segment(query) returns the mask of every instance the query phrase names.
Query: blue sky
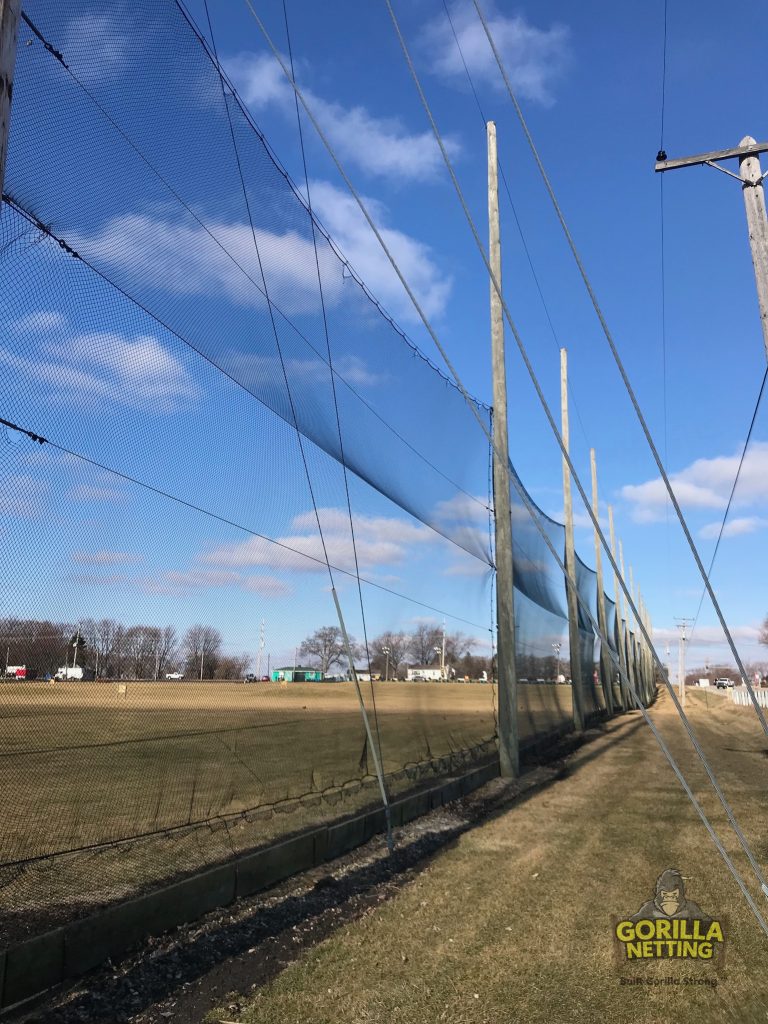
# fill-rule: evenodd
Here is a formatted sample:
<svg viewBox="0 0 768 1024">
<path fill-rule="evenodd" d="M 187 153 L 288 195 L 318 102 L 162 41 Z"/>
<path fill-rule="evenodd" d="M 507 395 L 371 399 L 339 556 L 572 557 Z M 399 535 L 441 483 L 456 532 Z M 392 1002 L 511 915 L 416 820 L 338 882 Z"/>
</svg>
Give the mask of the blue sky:
<svg viewBox="0 0 768 1024">
<path fill-rule="evenodd" d="M 707 563 L 765 366 L 739 185 L 706 167 L 674 172 L 664 182 L 666 257 L 666 378 L 662 370 L 660 180 L 652 171 L 660 134 L 663 5 L 497 4 L 487 9 L 538 145 Z M 288 4 L 297 79 L 389 240 L 471 392 L 490 401 L 487 278 L 431 136 L 383 3 Z M 502 164 L 555 330 L 550 329 L 506 196 L 502 198 L 505 295 L 553 408 L 559 407 L 558 343 L 570 351 L 573 459 L 587 483 L 589 446 L 596 447 L 602 498 L 614 504 L 618 531 L 662 643 L 677 616 L 695 615 L 701 584 L 583 289 L 468 1 L 450 6 L 486 115 L 497 121 Z M 35 427 L 79 451 L 110 452 L 124 468 L 226 514 L 237 490 L 236 514 L 274 537 L 310 536 L 298 449 L 284 424 L 231 398 L 213 372 L 163 338 L 147 341 L 121 312 L 119 340 L 97 342 L 105 326 L 66 321 L 58 286 L 20 298 L 17 313 L 47 314 L 44 367 L 76 337 L 111 395 L 120 384 L 102 353 L 123 351 L 122 366 L 157 366 L 145 386 L 164 381 L 164 451 L 149 442 L 137 453 L 130 445 L 147 421 L 123 399 L 120 423 L 93 423 L 57 389 L 62 412 L 40 386 Z M 302 600 L 275 559 L 234 548 L 243 541 L 205 530 L 198 519 L 150 532 L 148 497 L 108 498 L 115 481 L 76 481 L 79 522 L 100 522 L 98 534 L 69 547 L 58 577 L 81 576 L 64 603 L 104 601 L 129 620 L 155 615 L 228 624 L 234 648 L 247 647 L 262 613 L 278 621 L 283 654 L 301 624 L 332 621 L 332 606 L 316 574 Z M 743 135 L 764 136 L 760 89 L 744 89 L 739 67 L 759 66 L 768 13 L 756 8 L 748 21 L 714 3 L 669 2 L 665 148 L 671 156 L 736 145 Z M 461 549 L 428 539 L 415 519 L 396 530 L 403 514 L 364 485 L 352 485 L 371 548 L 371 566 L 388 584 L 476 623 L 485 623 L 490 599 L 487 574 L 471 576 Z M 395 6 L 476 221 L 485 234 L 485 134 L 440 1 L 420 0 Z M 762 411 L 712 579 L 746 661 L 762 657 L 755 629 L 768 610 L 764 583 L 768 434 Z M 158 195 L 131 197 L 128 164 L 99 155 L 116 186 L 114 206 L 80 206 L 66 223 L 68 236 L 102 258 L 119 237 L 126 247 L 155 248 L 155 289 L 189 295 L 188 317 L 215 317 L 210 294 L 204 310 L 191 285 L 203 287 L 210 265 L 184 264 L 175 282 L 167 269 L 177 234 L 163 251 L 170 218 Z M 254 119 L 295 181 L 304 181 L 292 98 L 244 3 L 212 9 L 218 51 Z M 314 208 L 343 253 L 380 301 L 431 359 L 440 360 L 308 123 L 303 124 Z M 123 102 L 131 58 L 122 8 L 80 6 L 71 19 L 38 2 L 31 7 L 104 104 Z M 509 337 L 510 453 L 523 481 L 545 512 L 561 519 L 561 459 Z M 379 352 L 377 367 L 353 361 L 354 319 L 335 328 L 351 340 L 342 372 L 368 395 L 388 389 L 397 396 L 399 379 L 387 353 Z M 233 433 L 249 439 L 251 462 L 262 480 L 291 482 L 281 501 L 244 497 L 240 467 L 226 441 Z M 325 456 L 312 455 L 329 533 L 342 532 L 339 473 Z M 423 612 L 372 594 L 369 617 L 377 628 L 405 627 Z M 691 658 L 700 663 L 723 652 L 713 612 L 705 602 Z M 198 174 L 203 138 L 190 141 L 188 176 L 200 198 L 216 186 L 209 160 Z M 8 178 L 31 197 L 36 183 L 21 164 L 34 153 L 25 134 Z M 431 450 L 445 422 L 459 448 L 461 413 L 415 427 Z M 258 5 L 279 48 L 287 50 L 281 2 Z M 245 250 L 223 197 L 207 214 L 229 234 L 230 247 Z M 300 321 L 306 279 L 297 275 L 281 284 Z M 145 130 L 141 90 L 125 115 L 139 140 Z M 418 397 L 399 395 L 387 407 L 404 426 Z M 189 101 L 180 72 L 168 81 L 171 108 Z M 585 561 L 594 564 L 591 535 L 581 518 L 576 543 Z M 461 482 L 469 493 L 482 498 L 483 476 L 476 464 Z M 146 128 L 146 136 L 173 169 L 171 123 L 166 146 Z M 217 470 L 202 480 L 194 467 L 205 452 Z M 222 402 L 236 416 L 231 433 L 220 427 Z M 89 558 L 103 580 L 95 586 L 82 578 Z M 278 466 L 268 456 L 276 444 L 292 454 Z M 88 125 L 84 106 L 68 130 Z M 201 28 L 206 20 L 200 4 L 189 7 Z M 97 52 L 92 71 L 76 55 Z M 15 412 L 23 423 L 31 394 Z M 142 402 L 133 380 L 121 384 Z M 456 448 L 452 466 L 470 455 Z M 146 525 L 131 539 L 131 523 Z M 25 370 L 5 360 L 8 373 Z"/>
</svg>

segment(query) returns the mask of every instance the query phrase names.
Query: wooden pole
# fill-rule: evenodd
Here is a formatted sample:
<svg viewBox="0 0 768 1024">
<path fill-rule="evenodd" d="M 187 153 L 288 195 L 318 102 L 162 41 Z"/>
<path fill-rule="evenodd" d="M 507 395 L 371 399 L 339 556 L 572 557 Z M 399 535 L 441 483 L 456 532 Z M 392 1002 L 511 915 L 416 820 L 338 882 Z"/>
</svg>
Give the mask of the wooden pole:
<svg viewBox="0 0 768 1024">
<path fill-rule="evenodd" d="M 602 547 L 598 533 L 595 528 L 594 536 L 597 583 L 597 602 L 598 626 L 602 635 L 607 637 L 607 623 L 602 562 Z M 600 645 L 601 655 L 601 668 L 607 712 L 610 717 L 614 714 L 613 697 L 613 668 L 610 656 L 601 639 Z M 592 508 L 595 519 L 599 521 L 599 506 L 596 461 L 595 448 L 590 448 L 590 455 L 592 494 Z"/>
<path fill-rule="evenodd" d="M 620 680 L 623 707 L 626 712 L 634 705 L 625 680 L 629 678 L 627 660 L 627 653 L 624 636 L 623 603 L 622 592 L 620 588 L 618 575 L 614 571 L 614 590 L 617 619 L 617 627 L 619 654 L 619 659 L 622 672 Z M 609 504 L 608 509 L 610 542 L 612 558 L 616 563 L 616 546 L 613 513 L 613 508 Z"/>
<path fill-rule="evenodd" d="M 10 120 L 19 14 L 21 9 L 21 0 L 0 0 L 0 195 L 3 190 Z"/>
<path fill-rule="evenodd" d="M 567 461 L 564 456 L 562 460 L 565 530 L 565 565 L 567 572 L 566 580 L 573 711 L 574 725 L 577 732 L 584 729 L 584 686 L 581 657 L 578 609 L 578 598 L 573 523 L 573 513 L 571 489 L 571 476 Z M 569 432 L 567 350 L 561 347 L 560 352 L 561 382 L 561 434 L 565 451 L 569 453 Z"/>
<path fill-rule="evenodd" d="M 739 164 L 740 177 L 744 183 L 743 192 L 748 228 L 748 232 L 752 258 L 756 281 L 759 309 L 765 350 L 768 358 L 768 223 L 760 159 L 758 153 L 740 157 Z M 755 140 L 748 136 L 741 140 L 740 147 L 755 145 Z"/>
<path fill-rule="evenodd" d="M 519 743 L 518 736 L 512 543 L 507 411 L 505 348 L 502 304 L 492 279 L 490 285 L 491 339 L 493 390 L 493 487 L 495 519 L 498 697 L 498 718 L 500 769 L 502 777 L 513 778 L 519 774 Z M 501 286 L 501 267 L 496 128 L 494 121 L 488 121 L 487 126 L 489 243 L 490 266 L 496 282 Z"/>
<path fill-rule="evenodd" d="M 634 690 L 637 694 L 637 685 L 631 623 L 631 613 L 628 602 L 625 604 L 626 618 L 626 656 L 627 674 Z M 618 543 L 619 551 L 619 566 L 622 579 L 626 582 L 626 576 L 622 542 L 620 539 Z M 634 698 L 630 697 L 630 707 L 634 707 Z"/>
</svg>

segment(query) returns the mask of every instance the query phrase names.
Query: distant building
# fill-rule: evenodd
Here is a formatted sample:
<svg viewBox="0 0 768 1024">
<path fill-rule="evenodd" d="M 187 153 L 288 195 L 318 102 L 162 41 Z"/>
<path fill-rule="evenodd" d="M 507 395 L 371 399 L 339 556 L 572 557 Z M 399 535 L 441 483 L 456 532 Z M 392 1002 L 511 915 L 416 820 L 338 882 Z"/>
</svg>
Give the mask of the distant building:
<svg viewBox="0 0 768 1024">
<path fill-rule="evenodd" d="M 407 681 L 441 681 L 443 678 L 443 671 L 439 665 L 414 665 L 407 668 Z M 445 673 L 447 677 L 450 671 L 446 665 Z"/>
<path fill-rule="evenodd" d="M 316 682 L 323 681 L 324 677 L 321 670 L 313 668 L 297 666 L 286 667 L 273 669 L 271 673 L 271 680 L 274 682 Z"/>
</svg>

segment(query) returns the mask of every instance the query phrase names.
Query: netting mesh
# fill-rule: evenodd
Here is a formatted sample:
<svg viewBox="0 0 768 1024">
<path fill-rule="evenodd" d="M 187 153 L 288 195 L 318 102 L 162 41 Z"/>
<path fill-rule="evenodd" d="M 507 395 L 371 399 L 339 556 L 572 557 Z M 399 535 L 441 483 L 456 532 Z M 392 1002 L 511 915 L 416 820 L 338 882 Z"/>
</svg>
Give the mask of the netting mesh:
<svg viewBox="0 0 768 1024">
<path fill-rule="evenodd" d="M 497 751 L 489 446 L 459 391 L 420 354 L 373 299 L 319 225 L 225 82 L 183 11 L 171 0 L 102 6 L 29 0 L 20 33 L 0 239 L 1 520 L 4 549 L 0 643 L 7 659 L 0 695 L 3 827 L 0 831 L 0 927 L 4 943 L 307 827 L 378 803 L 374 764 L 329 589 L 334 584 L 346 617 L 365 705 L 390 795 L 493 757 Z M 513 488 L 513 543 L 520 733 L 525 744 L 572 726 L 568 623 L 563 576 Z M 588 711 L 605 708 L 592 627 L 586 616 L 578 623 Z M 579 562 L 578 591 L 596 614 L 595 574 Z M 540 520 L 558 552 L 564 551 L 564 528 L 540 512 Z"/>
</svg>

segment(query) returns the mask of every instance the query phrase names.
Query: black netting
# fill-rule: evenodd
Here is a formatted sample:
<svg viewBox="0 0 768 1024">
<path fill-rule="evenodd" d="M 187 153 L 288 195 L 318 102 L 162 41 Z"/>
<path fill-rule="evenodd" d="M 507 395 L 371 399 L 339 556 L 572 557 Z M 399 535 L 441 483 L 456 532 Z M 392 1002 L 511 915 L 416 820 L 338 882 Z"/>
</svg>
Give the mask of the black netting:
<svg viewBox="0 0 768 1024">
<path fill-rule="evenodd" d="M 29 0 L 20 32 L 0 240 L 1 524 L 4 548 L 0 645 L 6 656 L 0 698 L 3 815 L 0 833 L 0 923 L 4 943 L 323 821 L 378 804 L 375 750 L 391 796 L 493 758 L 497 740 L 489 444 L 458 390 L 414 347 L 375 301 L 322 229 L 225 82 L 180 6 L 170 1 L 99 5 Z M 520 734 L 526 744 L 572 727 L 567 608 L 563 575 L 513 487 L 512 515 Z M 591 624 L 582 616 L 580 653 L 590 711 L 604 709 Z M 344 611 L 374 743 L 368 741 L 338 626 L 331 585 Z M 578 589 L 595 614 L 595 574 L 579 562 Z M 564 527 L 538 512 L 556 552 L 564 552 Z M 347 200 L 317 187 L 317 209 Z"/>
</svg>

